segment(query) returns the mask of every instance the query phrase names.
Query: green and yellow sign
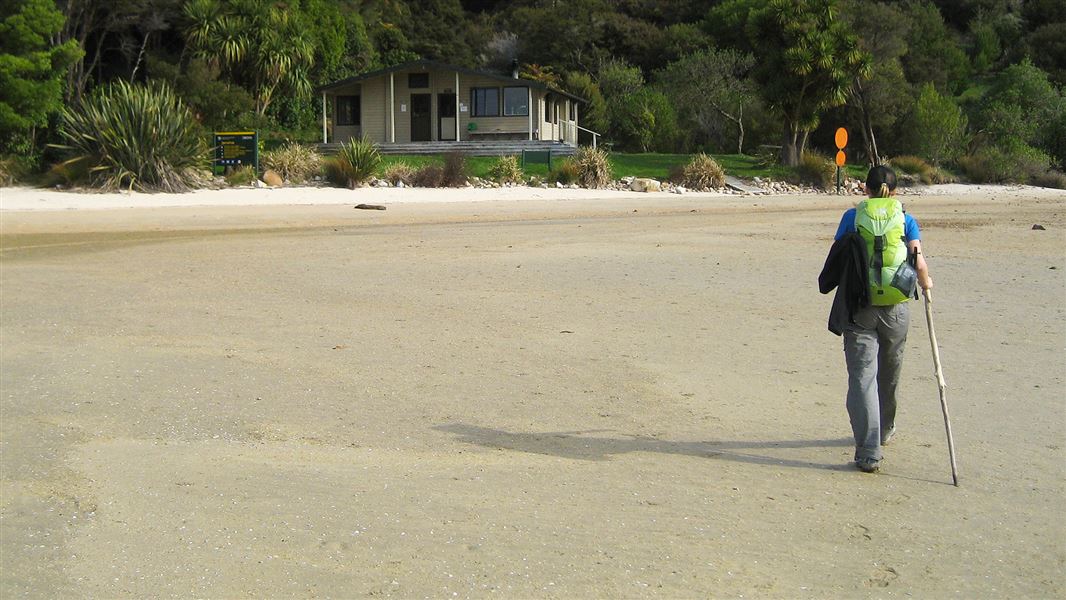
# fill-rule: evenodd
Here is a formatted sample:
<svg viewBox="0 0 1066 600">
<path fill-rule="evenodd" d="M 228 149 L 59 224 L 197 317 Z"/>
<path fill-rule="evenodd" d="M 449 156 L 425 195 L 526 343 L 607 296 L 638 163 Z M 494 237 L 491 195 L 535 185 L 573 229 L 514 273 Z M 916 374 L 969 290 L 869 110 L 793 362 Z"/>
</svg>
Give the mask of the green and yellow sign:
<svg viewBox="0 0 1066 600">
<path fill-rule="evenodd" d="M 222 168 L 249 165 L 254 166 L 258 172 L 258 133 L 254 131 L 240 131 L 236 132 L 214 132 L 215 165 Z"/>
</svg>

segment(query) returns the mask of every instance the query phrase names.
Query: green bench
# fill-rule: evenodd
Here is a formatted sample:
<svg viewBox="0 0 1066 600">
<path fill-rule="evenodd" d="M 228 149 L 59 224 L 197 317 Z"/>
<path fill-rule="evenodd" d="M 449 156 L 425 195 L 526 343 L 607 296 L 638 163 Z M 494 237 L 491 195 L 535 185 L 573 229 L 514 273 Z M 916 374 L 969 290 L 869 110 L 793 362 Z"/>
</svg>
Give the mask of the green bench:
<svg viewBox="0 0 1066 600">
<path fill-rule="evenodd" d="M 545 164 L 550 172 L 551 168 L 551 151 L 538 151 L 522 150 L 521 166 L 524 170 L 527 164 Z"/>
</svg>

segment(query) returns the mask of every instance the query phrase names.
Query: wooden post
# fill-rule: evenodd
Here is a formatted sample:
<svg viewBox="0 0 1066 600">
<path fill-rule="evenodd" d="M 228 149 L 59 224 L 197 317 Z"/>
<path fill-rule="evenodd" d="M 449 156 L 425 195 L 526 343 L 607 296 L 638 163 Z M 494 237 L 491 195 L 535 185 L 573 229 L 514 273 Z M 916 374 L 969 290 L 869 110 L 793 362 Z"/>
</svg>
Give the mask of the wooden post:
<svg viewBox="0 0 1066 600">
<path fill-rule="evenodd" d="M 394 72 L 390 72 L 389 81 L 390 88 L 389 99 L 390 137 L 389 135 L 390 142 L 395 143 L 395 97 L 394 76 Z"/>
<path fill-rule="evenodd" d="M 455 138 L 456 142 L 460 141 L 460 112 L 459 107 L 460 101 L 459 72 L 456 70 L 455 77 Z"/>
<path fill-rule="evenodd" d="M 322 124 L 323 144 L 328 143 L 327 136 L 327 106 L 326 95 L 324 91 L 322 94 Z"/>
<path fill-rule="evenodd" d="M 528 124 L 528 138 L 531 142 L 533 139 L 533 112 L 532 89 L 530 86 L 527 86 L 527 92 L 528 98 L 527 102 Z"/>
</svg>

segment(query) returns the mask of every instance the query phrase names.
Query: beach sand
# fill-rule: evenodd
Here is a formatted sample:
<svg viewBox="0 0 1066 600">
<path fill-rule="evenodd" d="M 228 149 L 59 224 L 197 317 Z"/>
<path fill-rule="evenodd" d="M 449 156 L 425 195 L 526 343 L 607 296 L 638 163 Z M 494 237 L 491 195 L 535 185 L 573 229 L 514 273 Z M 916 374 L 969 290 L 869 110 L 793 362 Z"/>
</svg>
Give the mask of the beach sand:
<svg viewBox="0 0 1066 600">
<path fill-rule="evenodd" d="M 637 194 L 570 190 L 249 190 L 182 195 L 76 194 L 17 189 L 0 192 L 0 597 L 505 597 L 1049 598 L 1066 596 L 1066 438 L 1066 193 L 1032 188 L 934 188 L 902 199 L 919 221 L 936 286 L 934 310 L 958 457 L 960 487 L 953 486 L 923 307 L 913 303 L 898 428 L 879 475 L 864 475 L 853 468 L 841 340 L 825 330 L 831 297 L 818 294 L 816 280 L 841 212 L 855 197 Z M 353 210 L 357 203 L 386 204 L 386 211 Z"/>
</svg>

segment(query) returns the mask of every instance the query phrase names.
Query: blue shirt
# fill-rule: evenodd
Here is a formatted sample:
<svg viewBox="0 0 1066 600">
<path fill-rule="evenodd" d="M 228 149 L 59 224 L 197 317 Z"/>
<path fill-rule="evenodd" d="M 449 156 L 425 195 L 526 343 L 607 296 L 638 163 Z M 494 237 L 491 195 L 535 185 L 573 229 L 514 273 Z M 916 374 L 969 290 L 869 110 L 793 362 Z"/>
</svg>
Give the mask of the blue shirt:
<svg viewBox="0 0 1066 600">
<path fill-rule="evenodd" d="M 838 240 L 846 234 L 856 229 L 855 221 L 856 213 L 856 208 L 851 208 L 844 212 L 834 238 Z M 920 240 L 920 233 L 918 225 L 915 219 L 909 213 L 904 213 L 905 221 L 904 225 L 906 241 Z"/>
</svg>

